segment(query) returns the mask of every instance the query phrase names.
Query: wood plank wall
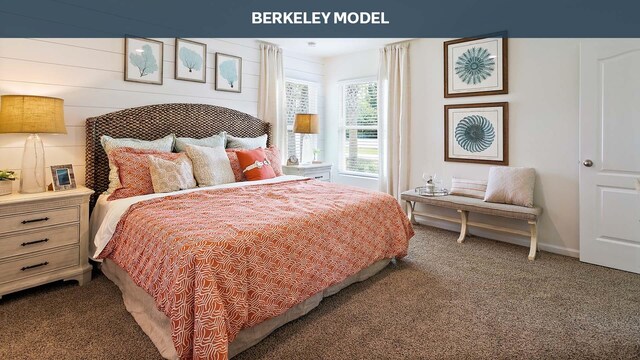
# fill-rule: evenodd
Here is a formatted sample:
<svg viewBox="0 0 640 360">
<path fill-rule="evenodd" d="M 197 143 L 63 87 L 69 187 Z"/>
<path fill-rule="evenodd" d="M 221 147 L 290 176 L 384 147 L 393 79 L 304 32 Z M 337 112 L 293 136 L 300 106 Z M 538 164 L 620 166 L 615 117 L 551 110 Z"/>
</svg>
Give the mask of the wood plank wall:
<svg viewBox="0 0 640 360">
<path fill-rule="evenodd" d="M 0 95 L 11 94 L 23 94 L 59 97 L 65 99 L 65 119 L 68 135 L 42 135 L 46 156 L 46 166 L 69 163 L 73 164 L 79 185 L 84 184 L 85 164 L 85 119 L 91 117 L 122 109 L 151 104 L 179 102 L 212 104 L 231 108 L 256 116 L 259 75 L 259 46 L 256 39 L 190 39 L 207 44 L 207 83 L 199 83 L 174 80 L 175 38 L 156 39 L 164 42 L 163 86 L 124 81 L 124 38 L 108 38 L 103 39 L 0 39 Z M 303 54 L 288 53 L 285 49 L 284 64 L 286 77 L 316 82 L 320 85 L 319 113 L 323 119 L 324 101 L 322 87 L 324 72 L 323 60 Z M 243 73 L 242 94 L 214 91 L 214 65 L 216 52 L 240 56 L 243 60 Z M 20 170 L 25 134 L 0 134 L 0 169 Z M 325 139 L 320 137 L 319 142 L 321 149 Z M 18 189 L 18 181 L 13 188 Z"/>
</svg>

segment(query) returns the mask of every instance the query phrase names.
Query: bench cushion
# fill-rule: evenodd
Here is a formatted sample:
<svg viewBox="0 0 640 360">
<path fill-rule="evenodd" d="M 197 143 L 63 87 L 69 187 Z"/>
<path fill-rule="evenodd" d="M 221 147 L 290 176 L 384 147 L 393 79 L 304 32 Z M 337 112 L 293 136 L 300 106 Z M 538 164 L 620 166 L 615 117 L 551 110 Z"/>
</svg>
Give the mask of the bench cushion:
<svg viewBox="0 0 640 360">
<path fill-rule="evenodd" d="M 414 201 L 430 205 L 485 214 L 517 219 L 524 220 L 537 220 L 537 217 L 542 213 L 542 209 L 538 207 L 526 207 L 513 205 L 485 202 L 480 199 L 451 195 L 435 197 L 427 197 L 418 195 L 413 189 L 402 193 L 401 198 L 408 201 Z"/>
</svg>

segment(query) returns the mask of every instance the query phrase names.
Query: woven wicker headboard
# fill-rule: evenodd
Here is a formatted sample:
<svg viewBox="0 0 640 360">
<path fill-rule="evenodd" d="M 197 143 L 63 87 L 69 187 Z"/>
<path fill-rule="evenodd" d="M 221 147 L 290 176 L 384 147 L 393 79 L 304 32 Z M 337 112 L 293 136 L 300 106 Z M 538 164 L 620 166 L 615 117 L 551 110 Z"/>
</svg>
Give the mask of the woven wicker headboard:
<svg viewBox="0 0 640 360">
<path fill-rule="evenodd" d="M 100 136 L 107 135 L 118 138 L 135 138 L 145 140 L 154 140 L 173 133 L 180 137 L 188 137 L 201 138 L 211 136 L 223 131 L 237 137 L 255 137 L 270 133 L 269 123 L 264 122 L 248 114 L 222 107 L 202 104 L 176 104 L 160 104 L 127 109 L 87 119 L 86 124 L 86 186 L 94 190 L 95 194 L 91 197 L 90 208 L 92 210 L 99 195 L 107 190 L 109 169 L 107 156 L 100 142 Z"/>
</svg>

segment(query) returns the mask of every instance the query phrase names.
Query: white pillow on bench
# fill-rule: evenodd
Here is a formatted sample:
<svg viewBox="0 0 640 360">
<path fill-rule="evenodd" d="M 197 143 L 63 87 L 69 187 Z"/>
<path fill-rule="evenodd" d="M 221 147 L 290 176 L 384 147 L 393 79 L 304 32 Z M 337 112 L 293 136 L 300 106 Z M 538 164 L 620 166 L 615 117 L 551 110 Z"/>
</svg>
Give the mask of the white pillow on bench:
<svg viewBox="0 0 640 360">
<path fill-rule="evenodd" d="M 487 181 L 483 180 L 474 180 L 458 178 L 452 178 L 452 184 L 450 194 L 453 195 L 463 196 L 481 199 L 484 199 L 487 186 Z"/>
<path fill-rule="evenodd" d="M 535 182 L 535 171 L 533 168 L 515 167 L 491 167 L 490 169 L 484 201 L 488 202 L 509 204 L 529 207 L 533 207 L 533 197 Z"/>
</svg>

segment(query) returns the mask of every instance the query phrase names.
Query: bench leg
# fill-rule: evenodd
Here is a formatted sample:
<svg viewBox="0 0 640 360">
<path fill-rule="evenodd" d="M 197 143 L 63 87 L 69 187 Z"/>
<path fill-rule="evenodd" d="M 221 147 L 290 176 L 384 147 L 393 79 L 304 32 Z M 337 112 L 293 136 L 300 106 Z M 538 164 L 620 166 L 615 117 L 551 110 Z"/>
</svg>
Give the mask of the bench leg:
<svg viewBox="0 0 640 360">
<path fill-rule="evenodd" d="M 415 219 L 414 213 L 416 202 L 411 201 L 407 201 L 409 206 L 408 209 L 408 217 L 411 223 L 411 224 L 416 225 L 417 223 L 417 221 Z"/>
<path fill-rule="evenodd" d="M 460 235 L 457 241 L 458 243 L 462 243 L 464 241 L 468 231 L 467 226 L 468 211 L 458 210 L 456 211 L 461 214 L 461 228 Z"/>
<path fill-rule="evenodd" d="M 529 260 L 531 261 L 535 260 L 536 255 L 537 251 L 537 221 L 529 221 L 531 236 L 530 251 L 528 257 Z"/>
</svg>

